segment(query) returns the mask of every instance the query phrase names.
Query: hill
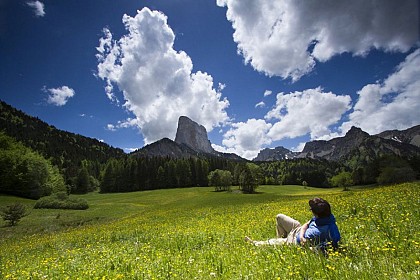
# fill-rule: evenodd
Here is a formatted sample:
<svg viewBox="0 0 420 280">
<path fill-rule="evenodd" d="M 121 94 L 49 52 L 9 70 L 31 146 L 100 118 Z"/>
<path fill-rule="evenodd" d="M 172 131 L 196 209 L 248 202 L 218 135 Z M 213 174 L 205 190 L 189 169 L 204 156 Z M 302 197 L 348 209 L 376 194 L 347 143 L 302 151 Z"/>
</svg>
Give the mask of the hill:
<svg viewBox="0 0 420 280">
<path fill-rule="evenodd" d="M 38 118 L 30 116 L 21 111 L 16 109 L 0 100 L 0 128 L 3 132 L 43 155 L 44 157 L 52 159 L 53 164 L 58 166 L 65 174 L 67 178 L 76 176 L 82 161 L 88 161 L 100 164 L 104 163 L 111 158 L 125 156 L 124 150 L 109 146 L 109 145 L 98 140 L 58 129 L 42 121 Z"/>
</svg>

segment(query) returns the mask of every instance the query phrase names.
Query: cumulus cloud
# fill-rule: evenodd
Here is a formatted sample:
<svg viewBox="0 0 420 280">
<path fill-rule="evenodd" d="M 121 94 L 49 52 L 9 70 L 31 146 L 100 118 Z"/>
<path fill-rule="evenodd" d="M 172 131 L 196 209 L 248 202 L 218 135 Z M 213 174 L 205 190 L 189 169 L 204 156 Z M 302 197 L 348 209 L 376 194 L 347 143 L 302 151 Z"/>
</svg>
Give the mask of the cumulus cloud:
<svg viewBox="0 0 420 280">
<path fill-rule="evenodd" d="M 111 30 L 104 29 L 104 37 L 100 39 L 97 49 L 98 67 L 97 76 L 106 81 L 105 91 L 110 100 L 117 100 L 114 90 L 115 84 L 123 94 L 125 102 L 124 106 L 136 116 L 134 123 L 141 129 L 146 144 L 165 137 L 174 139 L 179 115 L 185 115 L 203 125 L 209 131 L 229 120 L 226 109 L 229 105 L 228 99 L 222 97 L 223 84 L 218 84 L 216 89 L 211 76 L 203 71 L 192 72 L 193 64 L 190 57 L 184 51 L 177 51 L 173 48 L 175 37 L 174 33 L 167 23 L 167 18 L 163 13 L 144 8 L 133 17 L 124 15 L 122 20 L 128 33 L 117 40 L 113 40 Z"/>
<path fill-rule="evenodd" d="M 330 139 L 338 132 L 331 132 L 330 127 L 336 125 L 347 111 L 351 109 L 351 98 L 347 95 L 337 95 L 331 92 L 324 92 L 319 86 L 318 88 L 288 93 L 278 93 L 276 103 L 273 107 L 265 116 L 264 120 L 251 119 L 246 122 L 233 123 L 230 130 L 225 133 L 222 143 L 225 147 L 225 151 L 220 147 L 215 147 L 216 150 L 227 152 L 233 152 L 248 159 L 254 158 L 258 153 L 260 149 L 271 144 L 272 142 L 288 138 L 294 138 L 310 134 L 311 140 L 322 139 Z M 301 144 L 293 150 L 301 150 L 304 146 Z"/>
<path fill-rule="evenodd" d="M 341 127 L 342 131 L 348 131 L 352 125 L 362 128 L 365 131 L 371 134 L 376 134 L 386 130 L 395 129 L 404 129 L 420 124 L 420 67 L 420 49 L 417 49 L 406 57 L 406 58 L 388 78 L 382 81 L 364 86 L 358 93 L 358 100 L 354 107 L 354 111 L 349 115 L 349 121 L 344 123 Z"/>
<path fill-rule="evenodd" d="M 337 95 L 331 92 L 323 92 L 322 88 L 318 88 L 305 90 L 301 92 L 297 91 L 289 94 L 281 93 L 277 94 L 277 100 L 275 106 L 264 116 L 268 120 L 274 119 L 276 122 L 270 130 L 268 136 L 274 141 L 286 138 L 293 138 L 305 135 L 309 133 L 312 139 L 317 139 L 330 133 L 329 127 L 337 123 L 342 117 L 351 107 L 351 97 L 347 95 Z"/>
<path fill-rule="evenodd" d="M 224 138 L 222 142 L 225 148 L 215 145 L 212 146 L 219 151 L 226 152 L 235 153 L 245 158 L 250 159 L 255 158 L 262 146 L 267 145 L 271 143 L 271 139 L 267 135 L 268 132 L 272 125 L 268 123 L 264 120 L 258 119 L 250 119 L 244 122 L 233 123 L 228 131 L 224 134 Z"/>
<path fill-rule="evenodd" d="M 47 102 L 50 104 L 57 106 L 63 106 L 67 103 L 69 99 L 75 95 L 75 91 L 67 86 L 63 86 L 58 88 L 50 88 L 48 89 L 44 86 L 42 90 L 48 94 Z"/>
<path fill-rule="evenodd" d="M 246 63 L 250 63 L 256 70 L 271 76 L 279 76 L 283 78 L 291 78 L 295 81 L 312 70 L 317 62 L 324 62 L 330 59 L 335 55 L 347 52 L 362 56 L 367 54 L 371 49 L 379 49 L 390 52 L 397 51 L 406 52 L 417 42 L 419 31 L 418 0 L 401 1 L 387 0 L 361 0 L 347 1 L 325 0 L 316 1 L 296 0 L 273 1 L 269 0 L 217 0 L 217 5 L 227 7 L 227 19 L 232 22 L 234 30 L 233 40 L 238 44 L 238 53 L 244 57 Z"/>
<path fill-rule="evenodd" d="M 29 7 L 33 8 L 34 12 L 37 17 L 41 17 L 45 16 L 44 4 L 42 2 L 38 1 L 31 1 L 26 3 Z"/>
</svg>

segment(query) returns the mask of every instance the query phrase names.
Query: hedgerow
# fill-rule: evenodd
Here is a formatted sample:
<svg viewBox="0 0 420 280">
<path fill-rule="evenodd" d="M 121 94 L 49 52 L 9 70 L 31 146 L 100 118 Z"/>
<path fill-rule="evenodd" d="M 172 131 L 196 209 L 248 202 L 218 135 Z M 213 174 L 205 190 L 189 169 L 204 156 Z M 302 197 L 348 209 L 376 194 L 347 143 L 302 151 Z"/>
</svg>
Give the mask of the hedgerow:
<svg viewBox="0 0 420 280">
<path fill-rule="evenodd" d="M 70 197 L 64 192 L 60 192 L 49 196 L 43 197 L 38 200 L 34 206 L 35 209 L 39 209 L 43 208 L 48 209 L 66 209 L 81 210 L 85 210 L 89 208 L 87 201 L 81 198 Z"/>
</svg>

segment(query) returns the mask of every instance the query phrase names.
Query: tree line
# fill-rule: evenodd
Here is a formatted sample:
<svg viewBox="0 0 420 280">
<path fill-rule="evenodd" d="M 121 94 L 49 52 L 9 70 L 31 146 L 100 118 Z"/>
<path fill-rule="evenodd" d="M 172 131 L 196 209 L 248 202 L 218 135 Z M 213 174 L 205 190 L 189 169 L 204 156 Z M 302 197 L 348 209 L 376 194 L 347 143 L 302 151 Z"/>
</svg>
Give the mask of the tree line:
<svg viewBox="0 0 420 280">
<path fill-rule="evenodd" d="M 110 159 L 105 165 L 100 177 L 100 192 L 123 192 L 184 187 L 203 187 L 208 186 L 208 172 L 218 169 L 233 171 L 237 163 L 233 161 L 217 157 L 205 158 L 196 158 L 176 159 L 168 157 L 137 157 L 133 155 L 129 155 L 118 159 Z"/>
<path fill-rule="evenodd" d="M 340 163 L 308 158 L 268 162 L 258 162 L 236 161 L 219 157 L 175 159 L 168 157 L 141 157 L 125 154 L 118 157 L 111 157 L 103 163 L 96 160 L 83 159 L 78 164 L 72 176 L 66 176 L 66 168 L 62 166 L 53 164 L 58 160 L 53 158 L 47 159 L 39 153 L 17 141 L 4 133 L 0 133 L 0 192 L 36 199 L 57 192 L 62 192 L 83 194 L 94 191 L 100 191 L 101 193 L 138 191 L 171 188 L 214 186 L 216 191 L 228 191 L 232 185 L 236 185 L 244 192 L 253 193 L 259 185 L 302 185 L 316 187 L 324 187 L 357 185 L 377 183 L 383 184 L 414 180 L 418 178 L 420 162 L 419 157 L 405 159 L 395 156 L 385 156 L 363 163 L 355 164 L 349 161 Z"/>
</svg>

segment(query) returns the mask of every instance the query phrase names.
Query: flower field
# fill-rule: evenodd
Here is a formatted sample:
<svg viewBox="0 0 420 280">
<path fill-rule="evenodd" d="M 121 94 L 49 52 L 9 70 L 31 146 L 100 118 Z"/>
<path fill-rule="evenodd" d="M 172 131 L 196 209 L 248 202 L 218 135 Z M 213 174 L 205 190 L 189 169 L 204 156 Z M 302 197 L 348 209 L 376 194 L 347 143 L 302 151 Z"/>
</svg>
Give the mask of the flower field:
<svg viewBox="0 0 420 280">
<path fill-rule="evenodd" d="M 178 189 L 124 194 L 90 194 L 81 196 L 89 201 L 90 208 L 85 211 L 67 210 L 41 210 L 35 209 L 14 228 L 0 227 L 0 279 L 7 279 L 420 279 L 420 182 L 390 186 L 360 189 L 348 191 L 317 189 L 298 187 L 259 187 L 260 194 L 246 195 L 235 193 L 214 193 L 211 188 Z M 275 215 L 281 212 L 304 222 L 311 218 L 306 201 L 315 196 L 319 196 L 328 200 L 332 206 L 342 237 L 342 245 L 339 251 L 329 252 L 328 257 L 299 246 L 255 247 L 243 241 L 245 234 L 261 241 L 275 236 Z M 62 219 L 73 220 L 77 218 L 92 221 L 77 225 L 66 226 Z M 60 223 L 61 227 L 51 228 L 54 223 Z"/>
</svg>

